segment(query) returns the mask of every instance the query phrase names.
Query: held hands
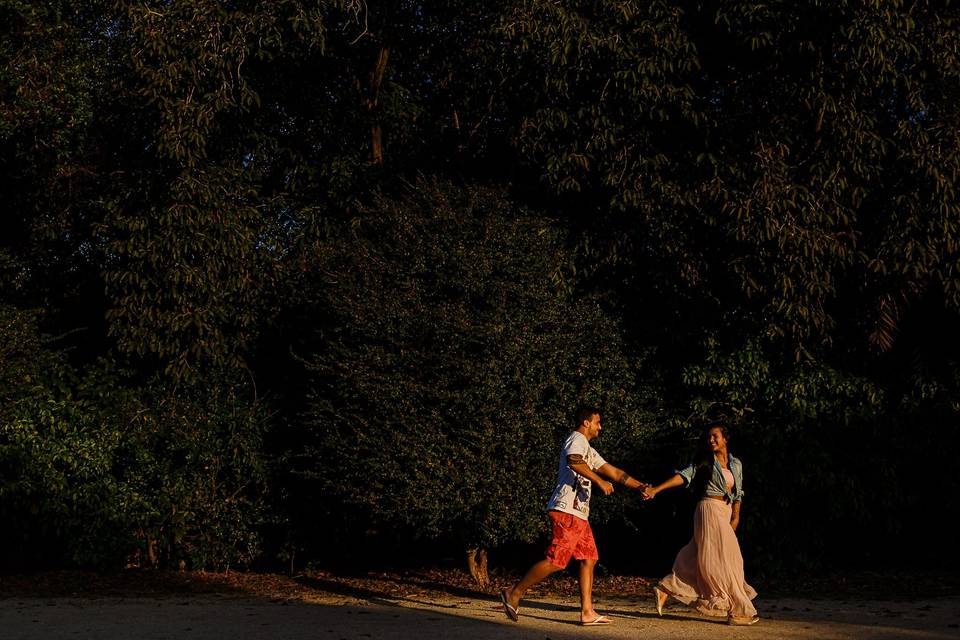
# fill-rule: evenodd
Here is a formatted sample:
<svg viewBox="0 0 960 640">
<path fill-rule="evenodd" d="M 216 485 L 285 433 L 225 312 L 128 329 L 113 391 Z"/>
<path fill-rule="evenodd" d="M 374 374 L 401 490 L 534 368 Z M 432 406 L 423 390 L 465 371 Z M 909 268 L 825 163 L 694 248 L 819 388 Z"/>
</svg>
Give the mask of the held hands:
<svg viewBox="0 0 960 640">
<path fill-rule="evenodd" d="M 636 480 L 638 486 L 631 487 L 641 492 L 643 501 L 646 501 L 652 498 L 656 494 L 656 490 L 648 483 L 641 481 Z"/>
</svg>

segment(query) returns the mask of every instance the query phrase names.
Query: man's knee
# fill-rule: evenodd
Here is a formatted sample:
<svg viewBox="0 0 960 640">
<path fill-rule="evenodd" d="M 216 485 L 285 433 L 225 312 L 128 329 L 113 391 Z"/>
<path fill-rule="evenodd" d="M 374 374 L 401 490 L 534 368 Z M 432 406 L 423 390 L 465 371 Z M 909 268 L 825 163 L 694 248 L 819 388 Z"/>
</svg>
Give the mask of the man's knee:
<svg viewBox="0 0 960 640">
<path fill-rule="evenodd" d="M 545 559 L 536 563 L 530 570 L 546 575 L 550 575 L 565 568 L 565 567 L 558 565 L 550 560 Z"/>
<path fill-rule="evenodd" d="M 548 560 L 544 560 L 543 562 L 547 568 L 550 574 L 566 569 L 566 566 L 559 565 L 552 561 Z"/>
</svg>

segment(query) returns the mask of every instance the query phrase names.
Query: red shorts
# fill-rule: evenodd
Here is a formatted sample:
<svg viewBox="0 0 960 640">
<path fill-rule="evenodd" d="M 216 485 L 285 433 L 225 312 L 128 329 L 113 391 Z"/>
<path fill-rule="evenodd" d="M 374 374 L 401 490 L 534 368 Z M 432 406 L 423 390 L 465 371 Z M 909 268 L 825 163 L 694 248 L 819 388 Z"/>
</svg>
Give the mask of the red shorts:
<svg viewBox="0 0 960 640">
<path fill-rule="evenodd" d="M 548 515 L 552 522 L 552 538 L 546 550 L 545 557 L 552 564 L 560 568 L 565 568 L 572 557 L 578 560 L 599 560 L 598 552 L 589 522 L 585 520 L 568 513 L 551 510 Z"/>
</svg>

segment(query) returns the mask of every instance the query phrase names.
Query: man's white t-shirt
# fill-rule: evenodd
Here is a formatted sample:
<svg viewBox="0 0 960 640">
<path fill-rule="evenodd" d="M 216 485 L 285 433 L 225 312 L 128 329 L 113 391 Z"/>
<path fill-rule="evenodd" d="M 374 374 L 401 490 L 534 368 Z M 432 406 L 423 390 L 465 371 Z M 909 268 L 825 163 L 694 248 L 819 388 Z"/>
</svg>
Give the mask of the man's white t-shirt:
<svg viewBox="0 0 960 640">
<path fill-rule="evenodd" d="M 578 431 L 573 431 L 565 442 L 560 453 L 558 480 L 556 487 L 546 507 L 548 511 L 553 510 L 571 514 L 584 520 L 588 520 L 592 483 L 589 479 L 579 475 L 568 466 L 567 459 L 569 455 L 580 455 L 591 470 L 595 471 L 606 463 L 597 451 L 590 446 L 587 437 Z"/>
</svg>

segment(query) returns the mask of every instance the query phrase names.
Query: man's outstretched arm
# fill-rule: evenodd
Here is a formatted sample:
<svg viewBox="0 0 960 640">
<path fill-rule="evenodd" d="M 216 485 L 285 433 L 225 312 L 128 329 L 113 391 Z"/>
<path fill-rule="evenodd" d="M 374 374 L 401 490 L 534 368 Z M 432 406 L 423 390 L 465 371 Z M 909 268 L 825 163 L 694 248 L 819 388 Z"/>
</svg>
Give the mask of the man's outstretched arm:
<svg viewBox="0 0 960 640">
<path fill-rule="evenodd" d="M 642 490 L 650 485 L 632 477 L 625 471 L 620 469 L 609 463 L 606 463 L 597 469 L 597 473 L 613 481 L 635 490 Z"/>
</svg>

